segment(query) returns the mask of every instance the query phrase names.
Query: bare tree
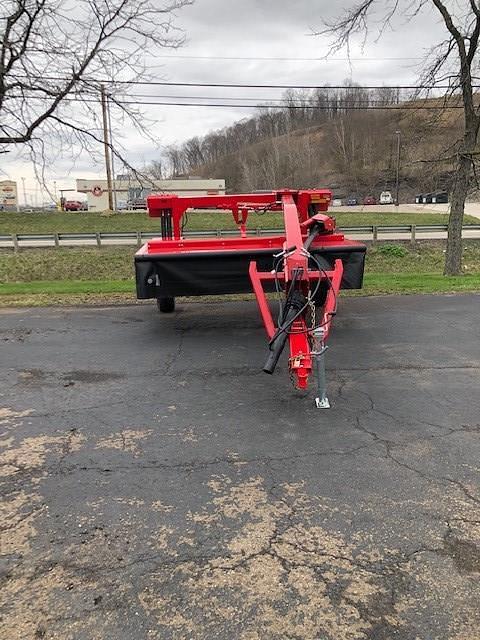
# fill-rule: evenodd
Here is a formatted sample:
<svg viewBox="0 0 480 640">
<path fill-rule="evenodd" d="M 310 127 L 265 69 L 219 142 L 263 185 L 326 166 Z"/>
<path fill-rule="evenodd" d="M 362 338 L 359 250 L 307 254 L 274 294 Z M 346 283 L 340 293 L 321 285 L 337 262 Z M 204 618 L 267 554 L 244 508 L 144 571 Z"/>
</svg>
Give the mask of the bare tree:
<svg viewBox="0 0 480 640">
<path fill-rule="evenodd" d="M 100 84 L 106 83 L 110 101 L 117 106 L 118 115 L 123 121 L 123 127 L 133 127 L 143 133 L 148 133 L 148 124 L 140 111 L 127 100 L 130 81 L 149 80 L 148 64 L 162 47 L 178 47 L 184 40 L 183 33 L 172 23 L 176 11 L 194 0 L 3 0 L 0 4 L 0 154 L 20 145 L 28 147 L 34 161 L 44 160 L 35 167 L 43 169 L 51 149 L 57 156 L 61 148 L 72 153 L 86 148 L 94 154 L 101 151 L 102 133 L 99 118 Z M 120 145 L 113 150 L 125 166 L 131 168 Z"/>
<path fill-rule="evenodd" d="M 169 167 L 169 172 L 168 170 L 169 177 L 175 177 L 181 175 L 185 172 L 185 159 L 180 149 L 175 145 L 170 145 L 166 150 L 167 163 Z"/>
<path fill-rule="evenodd" d="M 154 160 L 149 163 L 145 168 L 143 172 L 145 175 L 149 176 L 154 179 L 159 180 L 164 179 L 165 175 L 164 165 L 161 159 L 159 160 Z"/>
<path fill-rule="evenodd" d="M 420 79 L 422 84 L 434 85 L 449 83 L 448 97 L 460 95 L 463 107 L 464 123 L 462 136 L 455 148 L 455 177 L 452 190 L 446 256 L 444 274 L 455 275 L 462 272 L 462 228 L 466 198 L 474 172 L 474 163 L 480 124 L 479 108 L 475 101 L 472 79 L 478 63 L 478 45 L 480 33 L 480 5 L 478 0 L 465 0 L 451 8 L 441 0 L 362 0 L 354 3 L 320 33 L 333 36 L 332 50 L 337 51 L 345 46 L 348 50 L 352 37 L 359 35 L 365 41 L 369 34 L 369 25 L 380 26 L 376 37 L 381 36 L 386 27 L 391 27 L 393 18 L 398 14 L 410 20 L 421 19 L 421 11 L 429 6 L 436 8 L 445 26 L 445 38 L 433 48 Z"/>
</svg>

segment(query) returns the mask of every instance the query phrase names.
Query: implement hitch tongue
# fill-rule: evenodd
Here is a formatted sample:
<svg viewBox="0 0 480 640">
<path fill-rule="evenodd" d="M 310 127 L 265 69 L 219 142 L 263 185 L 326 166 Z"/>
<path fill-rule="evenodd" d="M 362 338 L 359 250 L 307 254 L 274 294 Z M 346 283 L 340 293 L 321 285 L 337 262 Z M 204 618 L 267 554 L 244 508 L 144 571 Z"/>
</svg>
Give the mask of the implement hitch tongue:
<svg viewBox="0 0 480 640">
<path fill-rule="evenodd" d="M 336 233 L 334 219 L 320 212 L 319 206 L 329 202 L 328 198 L 317 198 L 315 194 L 310 194 L 306 217 L 299 208 L 299 203 L 290 192 L 281 192 L 280 199 L 284 218 L 285 238 L 282 251 L 273 255 L 273 268 L 270 272 L 258 271 L 255 261 L 250 263 L 250 278 L 269 340 L 269 356 L 262 370 L 272 375 L 282 352 L 288 341 L 290 353 L 288 361 L 290 376 L 296 389 L 307 389 L 314 362 L 317 380 L 317 394 L 315 402 L 317 408 L 331 408 L 326 392 L 325 355 L 328 334 L 337 309 L 337 299 L 344 271 L 343 262 L 336 252 L 336 248 L 344 243 L 344 237 Z M 273 280 L 278 297 L 283 298 L 277 327 L 274 321 L 264 291 L 264 281 L 271 285 Z"/>
</svg>

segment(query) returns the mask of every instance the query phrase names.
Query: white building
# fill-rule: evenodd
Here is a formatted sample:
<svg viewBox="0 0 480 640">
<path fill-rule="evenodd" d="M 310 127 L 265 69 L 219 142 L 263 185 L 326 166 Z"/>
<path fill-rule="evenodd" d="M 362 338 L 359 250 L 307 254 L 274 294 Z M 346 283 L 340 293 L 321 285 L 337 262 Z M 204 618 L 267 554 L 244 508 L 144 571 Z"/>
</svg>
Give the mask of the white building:
<svg viewBox="0 0 480 640">
<path fill-rule="evenodd" d="M 152 180 L 154 186 L 145 183 L 142 185 L 137 179 L 124 176 L 118 176 L 114 183 L 114 191 L 118 208 L 126 208 L 127 203 L 144 198 L 151 193 L 163 192 L 181 195 L 225 195 L 225 179 L 184 177 L 167 180 Z M 103 211 L 108 209 L 108 189 L 106 180 L 76 179 L 76 191 L 87 194 L 88 210 L 97 211 Z"/>
</svg>

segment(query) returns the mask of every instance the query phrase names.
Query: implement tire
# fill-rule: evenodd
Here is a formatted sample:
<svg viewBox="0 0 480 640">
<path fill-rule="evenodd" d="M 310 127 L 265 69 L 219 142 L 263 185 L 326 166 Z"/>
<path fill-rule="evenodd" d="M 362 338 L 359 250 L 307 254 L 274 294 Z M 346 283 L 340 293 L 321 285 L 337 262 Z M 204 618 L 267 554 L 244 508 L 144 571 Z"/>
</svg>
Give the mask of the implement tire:
<svg viewBox="0 0 480 640">
<path fill-rule="evenodd" d="M 162 297 L 157 299 L 157 304 L 159 312 L 164 313 L 170 313 L 174 312 L 175 308 L 175 297 Z"/>
</svg>

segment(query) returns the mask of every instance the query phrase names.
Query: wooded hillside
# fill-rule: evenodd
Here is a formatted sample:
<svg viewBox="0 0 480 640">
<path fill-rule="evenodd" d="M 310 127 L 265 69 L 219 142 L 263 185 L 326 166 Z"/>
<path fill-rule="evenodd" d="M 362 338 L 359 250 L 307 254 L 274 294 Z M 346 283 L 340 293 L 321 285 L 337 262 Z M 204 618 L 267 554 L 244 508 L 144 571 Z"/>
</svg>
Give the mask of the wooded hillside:
<svg viewBox="0 0 480 640">
<path fill-rule="evenodd" d="M 163 159 L 152 168 L 156 174 L 171 175 L 191 174 L 206 177 L 225 177 L 228 191 L 246 191 L 284 187 L 307 188 L 322 186 L 331 187 L 337 195 L 364 197 L 394 187 L 396 162 L 396 130 L 401 132 L 400 192 L 402 201 L 408 200 L 418 193 L 449 189 L 452 181 L 452 147 L 460 136 L 461 110 L 442 108 L 443 102 L 438 99 L 412 100 L 402 96 L 399 90 L 386 88 L 373 91 L 350 85 L 337 90 L 287 91 L 281 106 L 261 106 L 253 116 L 239 121 L 228 127 L 168 148 Z"/>
</svg>

